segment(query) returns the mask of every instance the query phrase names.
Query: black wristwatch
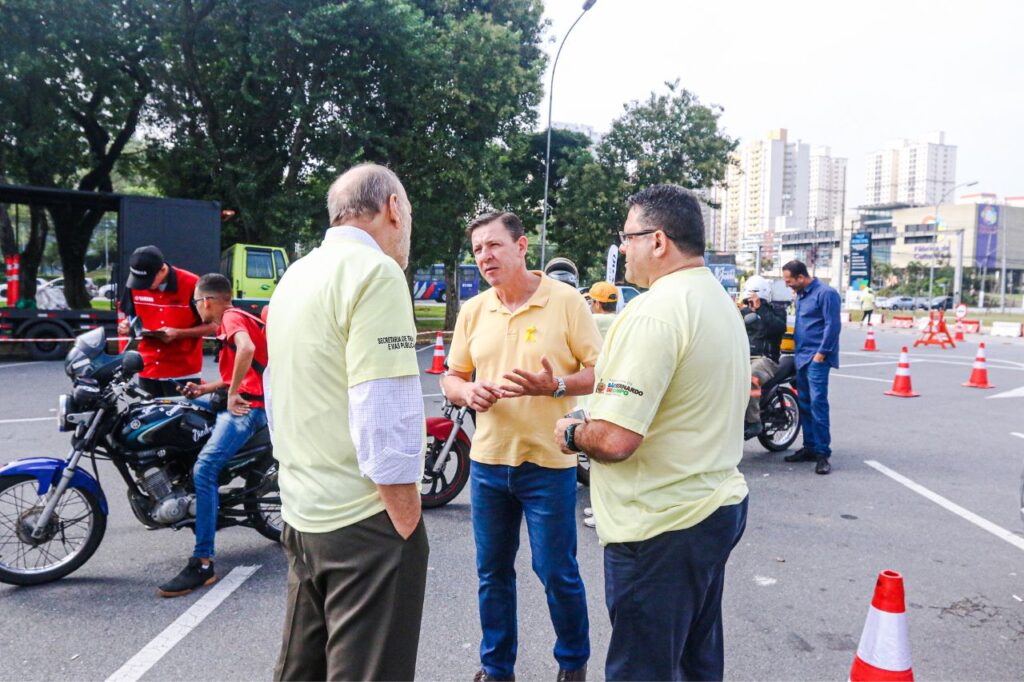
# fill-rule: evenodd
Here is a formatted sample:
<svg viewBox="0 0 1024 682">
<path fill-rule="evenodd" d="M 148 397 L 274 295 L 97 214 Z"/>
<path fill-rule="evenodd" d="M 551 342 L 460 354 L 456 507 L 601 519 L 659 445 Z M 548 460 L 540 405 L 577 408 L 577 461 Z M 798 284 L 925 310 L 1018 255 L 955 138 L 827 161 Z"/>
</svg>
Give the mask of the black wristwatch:
<svg viewBox="0 0 1024 682">
<path fill-rule="evenodd" d="M 581 452 L 581 449 L 576 444 L 574 437 L 576 428 L 582 424 L 579 423 L 573 423 L 566 427 L 564 434 L 564 444 L 567 449 L 574 452 Z"/>
</svg>

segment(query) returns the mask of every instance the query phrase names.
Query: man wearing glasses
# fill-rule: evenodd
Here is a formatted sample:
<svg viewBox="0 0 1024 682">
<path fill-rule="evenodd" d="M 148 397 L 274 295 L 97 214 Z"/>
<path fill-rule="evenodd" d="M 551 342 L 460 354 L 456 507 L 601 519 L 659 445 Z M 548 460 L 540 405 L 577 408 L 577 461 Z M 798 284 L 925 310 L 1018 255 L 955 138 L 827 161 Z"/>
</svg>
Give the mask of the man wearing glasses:
<svg viewBox="0 0 1024 682">
<path fill-rule="evenodd" d="M 196 284 L 193 302 L 204 324 L 215 325 L 217 336 L 223 345 L 219 361 L 220 381 L 203 384 L 190 382 L 179 392 L 212 409 L 212 394 L 226 391 L 227 409 L 218 413 L 213 432 L 201 451 L 193 470 L 196 495 L 195 547 L 186 567 L 174 578 L 159 587 L 159 594 L 164 597 L 182 596 L 216 581 L 213 559 L 218 505 L 218 478 L 225 463 L 258 431 L 267 425 L 261 374 L 267 363 L 267 344 L 261 320 L 232 306 L 231 283 L 222 275 L 214 273 L 202 276 Z"/>
<path fill-rule="evenodd" d="M 612 629 L 605 670 L 607 680 L 721 680 L 724 671 L 721 603 L 726 561 L 745 529 L 748 487 L 737 466 L 742 456 L 744 415 L 749 394 L 750 364 L 746 332 L 730 297 L 704 263 L 704 230 L 699 201 L 692 193 L 676 185 L 658 185 L 632 196 L 621 239 L 628 281 L 650 290 L 631 301 L 607 335 L 595 371 L 595 390 L 588 402 L 589 420 L 561 419 L 556 426 L 555 440 L 566 454 L 587 453 L 591 460 L 591 494 L 599 540 L 604 545 L 605 589 Z"/>
</svg>

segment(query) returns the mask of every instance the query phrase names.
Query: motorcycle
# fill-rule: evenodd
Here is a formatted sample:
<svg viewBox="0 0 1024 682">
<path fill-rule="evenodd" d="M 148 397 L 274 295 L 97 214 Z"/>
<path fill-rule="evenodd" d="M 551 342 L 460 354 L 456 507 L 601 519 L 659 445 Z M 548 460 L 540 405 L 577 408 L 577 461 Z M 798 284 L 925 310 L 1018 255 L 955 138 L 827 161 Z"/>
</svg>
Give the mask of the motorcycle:
<svg viewBox="0 0 1024 682">
<path fill-rule="evenodd" d="M 796 372 L 795 358 L 791 355 L 783 355 L 780 359 L 777 371 L 761 388 L 760 408 L 763 430 L 757 437 L 760 443 L 769 451 L 776 452 L 787 450 L 797 438 L 801 425 L 796 393 L 791 385 L 795 382 Z"/>
<path fill-rule="evenodd" d="M 131 380 L 143 369 L 143 357 L 133 350 L 119 355 L 106 354 L 106 333 L 100 327 L 78 337 L 65 359 L 65 371 L 72 383 L 71 393 L 60 396 L 57 420 L 61 432 L 72 432 L 70 451 L 66 458 L 32 457 L 11 462 L 0 469 L 0 582 L 18 585 L 34 585 L 61 579 L 84 565 L 97 549 L 105 533 L 109 506 L 99 479 L 97 461 L 110 461 L 125 481 L 129 504 L 137 519 L 149 529 L 194 528 L 196 507 L 192 470 L 199 453 L 214 429 L 216 414 L 183 398 L 154 399 Z M 217 527 L 246 526 L 277 543 L 282 529 L 277 471 L 267 428 L 256 433 L 224 467 L 221 473 Z M 92 475 L 84 469 L 84 458 L 91 460 Z"/>
<path fill-rule="evenodd" d="M 435 508 L 443 506 L 456 498 L 468 482 L 470 470 L 470 453 L 471 441 L 464 428 L 465 420 L 472 415 L 468 407 L 458 408 L 446 399 L 442 411 L 442 417 L 431 417 L 426 419 L 426 429 L 428 438 L 425 459 L 424 473 L 421 489 L 421 503 L 424 508 Z"/>
<path fill-rule="evenodd" d="M 795 392 L 791 385 L 795 380 L 796 372 L 795 361 L 792 355 L 783 355 L 780 360 L 778 369 L 771 379 L 761 387 L 762 393 L 760 404 L 763 430 L 757 437 L 762 446 L 773 452 L 779 452 L 788 449 L 797 438 L 800 428 L 800 416 Z M 584 486 L 590 486 L 590 463 L 586 453 L 578 453 L 577 481 Z M 1022 485 L 1022 508 L 1024 508 L 1024 485 Z"/>
</svg>

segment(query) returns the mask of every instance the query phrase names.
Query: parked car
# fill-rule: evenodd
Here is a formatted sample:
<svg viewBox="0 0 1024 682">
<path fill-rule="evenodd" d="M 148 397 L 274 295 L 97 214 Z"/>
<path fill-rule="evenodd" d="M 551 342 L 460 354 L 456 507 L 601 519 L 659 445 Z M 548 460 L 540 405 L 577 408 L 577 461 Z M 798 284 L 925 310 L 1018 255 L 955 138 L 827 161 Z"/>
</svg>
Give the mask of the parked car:
<svg viewBox="0 0 1024 682">
<path fill-rule="evenodd" d="M 876 308 L 881 309 L 891 309 L 891 297 L 876 297 Z"/>
<path fill-rule="evenodd" d="M 619 293 L 619 302 L 616 312 L 621 312 L 624 306 L 641 293 L 639 290 L 631 286 L 617 286 Z M 590 288 L 589 286 L 582 286 L 577 288 L 581 294 L 586 295 Z"/>
<path fill-rule="evenodd" d="M 98 288 L 91 278 L 85 277 L 85 285 L 87 293 L 92 297 L 96 297 L 98 294 Z M 58 288 L 63 289 L 64 283 L 64 277 L 59 277 L 49 282 L 46 286 L 53 288 Z"/>
<path fill-rule="evenodd" d="M 6 300 L 8 284 L 5 282 L 0 284 L 0 299 Z M 47 280 L 39 278 L 37 278 L 36 282 L 37 290 L 47 284 Z"/>
<path fill-rule="evenodd" d="M 109 283 L 99 287 L 97 294 L 97 297 L 105 298 L 111 301 L 115 300 L 117 295 L 117 288 L 115 283 Z"/>
<path fill-rule="evenodd" d="M 929 309 L 945 311 L 949 310 L 953 308 L 953 297 L 948 295 L 934 297 L 929 304 Z"/>
<path fill-rule="evenodd" d="M 889 309 L 895 310 L 913 311 L 916 307 L 916 302 L 914 298 L 909 296 L 897 296 L 889 299 Z"/>
</svg>

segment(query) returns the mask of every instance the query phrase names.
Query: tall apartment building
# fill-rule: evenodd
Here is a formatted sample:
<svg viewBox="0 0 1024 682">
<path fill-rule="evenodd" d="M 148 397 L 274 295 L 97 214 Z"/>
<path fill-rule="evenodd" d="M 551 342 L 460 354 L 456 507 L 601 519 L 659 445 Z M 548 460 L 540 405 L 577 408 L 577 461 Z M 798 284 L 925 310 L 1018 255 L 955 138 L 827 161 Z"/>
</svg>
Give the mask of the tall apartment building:
<svg viewBox="0 0 1024 682">
<path fill-rule="evenodd" d="M 771 244 L 774 233 L 793 230 L 813 229 L 840 214 L 844 203 L 846 159 L 832 158 L 828 147 L 813 147 L 799 140 L 790 143 L 787 129 L 774 129 L 764 138 L 751 141 L 734 151 L 727 175 L 721 220 L 727 250 L 748 250 L 753 243 Z"/>
<path fill-rule="evenodd" d="M 867 156 L 865 187 L 865 206 L 873 206 L 900 203 L 913 206 L 934 205 L 955 185 L 956 165 L 956 146 L 945 144 L 945 133 L 940 131 L 931 134 L 918 141 L 898 140 L 889 143 L 885 149 L 871 153 Z"/>
</svg>

